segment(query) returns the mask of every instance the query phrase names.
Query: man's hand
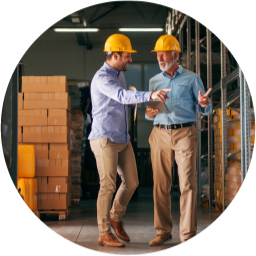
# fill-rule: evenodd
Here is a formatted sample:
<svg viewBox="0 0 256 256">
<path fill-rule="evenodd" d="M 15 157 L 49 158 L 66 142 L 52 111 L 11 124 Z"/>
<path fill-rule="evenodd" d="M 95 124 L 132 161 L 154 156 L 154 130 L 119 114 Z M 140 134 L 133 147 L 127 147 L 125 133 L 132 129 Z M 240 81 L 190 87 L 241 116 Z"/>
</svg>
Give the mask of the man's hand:
<svg viewBox="0 0 256 256">
<path fill-rule="evenodd" d="M 151 95 L 151 99 L 156 100 L 154 99 L 158 99 L 156 98 L 161 99 L 159 100 L 163 102 L 167 99 L 169 99 L 169 98 L 166 93 L 167 92 L 173 90 L 171 89 L 163 89 L 152 93 Z"/>
<path fill-rule="evenodd" d="M 159 110 L 155 108 L 149 107 L 147 107 L 146 110 L 146 114 L 149 118 L 153 118 L 155 116 L 159 113 Z"/>
<path fill-rule="evenodd" d="M 204 108 L 209 105 L 210 101 L 209 102 L 209 98 L 208 96 L 212 89 L 213 88 L 209 88 L 207 92 L 203 95 L 202 94 L 201 90 L 200 92 L 199 90 L 198 97 L 198 103 L 202 106 L 200 107 Z"/>
</svg>

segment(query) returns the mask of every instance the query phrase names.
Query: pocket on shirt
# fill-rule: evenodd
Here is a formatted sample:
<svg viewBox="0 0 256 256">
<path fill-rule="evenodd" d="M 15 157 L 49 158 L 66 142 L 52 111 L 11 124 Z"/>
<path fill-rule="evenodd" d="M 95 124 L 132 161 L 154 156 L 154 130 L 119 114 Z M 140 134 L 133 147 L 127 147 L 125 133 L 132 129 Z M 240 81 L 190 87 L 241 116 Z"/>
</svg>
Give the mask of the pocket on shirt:
<svg viewBox="0 0 256 256">
<path fill-rule="evenodd" d="M 190 88 L 190 85 L 182 84 L 179 85 L 175 88 L 174 99 L 180 101 L 185 101 L 191 99 L 192 96 Z"/>
</svg>

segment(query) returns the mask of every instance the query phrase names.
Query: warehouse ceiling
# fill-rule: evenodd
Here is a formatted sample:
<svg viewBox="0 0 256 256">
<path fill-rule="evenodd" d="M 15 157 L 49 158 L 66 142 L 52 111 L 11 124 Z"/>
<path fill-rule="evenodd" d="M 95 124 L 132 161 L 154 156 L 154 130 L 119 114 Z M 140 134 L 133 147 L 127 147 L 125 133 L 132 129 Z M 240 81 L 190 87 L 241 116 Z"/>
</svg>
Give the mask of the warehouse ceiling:
<svg viewBox="0 0 256 256">
<path fill-rule="evenodd" d="M 76 36 L 78 44 L 86 46 L 89 51 L 95 44 L 104 44 L 105 40 L 112 34 L 117 33 L 124 33 L 130 38 L 133 44 L 140 43 L 147 43 L 154 44 L 157 38 L 161 35 L 165 33 L 166 20 L 168 16 L 169 7 L 149 3 L 128 1 L 124 1 L 120 2 L 110 2 L 103 4 L 95 5 L 78 11 L 69 15 L 53 25 L 50 29 L 57 28 L 99 28 L 99 32 L 93 33 L 76 33 Z M 164 28 L 163 32 L 145 32 L 141 33 L 135 32 L 119 32 L 118 28 Z"/>
</svg>

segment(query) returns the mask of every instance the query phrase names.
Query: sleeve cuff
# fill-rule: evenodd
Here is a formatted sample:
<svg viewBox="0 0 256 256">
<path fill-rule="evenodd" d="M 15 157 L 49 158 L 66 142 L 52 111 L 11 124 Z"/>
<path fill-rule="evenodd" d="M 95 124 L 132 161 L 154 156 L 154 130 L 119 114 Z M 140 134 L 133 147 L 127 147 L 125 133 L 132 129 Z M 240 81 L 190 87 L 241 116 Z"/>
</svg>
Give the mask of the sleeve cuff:
<svg viewBox="0 0 256 256">
<path fill-rule="evenodd" d="M 212 110 L 212 104 L 210 103 L 209 105 L 204 108 L 204 111 L 199 103 L 197 106 L 197 108 L 198 112 L 199 112 L 204 115 L 206 115 L 210 114 L 210 113 Z"/>
</svg>

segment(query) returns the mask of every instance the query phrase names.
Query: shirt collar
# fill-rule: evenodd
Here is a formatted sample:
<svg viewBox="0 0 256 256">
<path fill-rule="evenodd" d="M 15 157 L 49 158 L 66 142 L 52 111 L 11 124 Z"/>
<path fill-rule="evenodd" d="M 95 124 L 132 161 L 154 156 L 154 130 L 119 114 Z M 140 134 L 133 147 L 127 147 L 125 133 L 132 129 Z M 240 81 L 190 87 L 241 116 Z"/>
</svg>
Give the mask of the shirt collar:
<svg viewBox="0 0 256 256">
<path fill-rule="evenodd" d="M 120 72 L 115 69 L 105 62 L 104 61 L 104 66 L 109 72 L 117 77 L 119 76 Z"/>
<path fill-rule="evenodd" d="M 180 65 L 178 65 L 179 67 L 176 71 L 173 77 L 171 77 L 167 74 L 164 72 L 162 72 L 163 75 L 172 79 L 174 78 L 183 72 L 183 67 Z"/>
</svg>

